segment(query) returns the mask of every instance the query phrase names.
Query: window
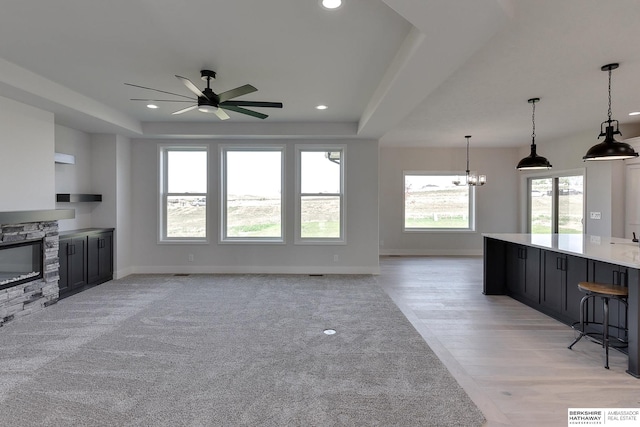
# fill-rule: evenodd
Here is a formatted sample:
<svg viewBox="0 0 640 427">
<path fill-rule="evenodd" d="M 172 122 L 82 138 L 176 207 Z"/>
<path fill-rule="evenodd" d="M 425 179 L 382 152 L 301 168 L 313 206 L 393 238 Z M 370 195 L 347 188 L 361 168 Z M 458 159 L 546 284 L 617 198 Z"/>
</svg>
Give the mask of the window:
<svg viewBox="0 0 640 427">
<path fill-rule="evenodd" d="M 344 198 L 344 182 L 345 150 L 344 146 L 300 146 L 295 148 L 297 153 L 297 173 L 296 190 L 297 196 L 296 239 L 297 243 L 345 243 Z"/>
<path fill-rule="evenodd" d="M 160 241 L 207 241 L 207 163 L 208 152 L 206 147 L 160 147 L 160 194 L 160 212 L 161 220 Z"/>
<path fill-rule="evenodd" d="M 584 212 L 583 175 L 567 174 L 569 175 L 556 174 L 527 178 L 529 215 L 528 233 L 557 233 L 582 234 L 584 229 L 583 218 Z"/>
<path fill-rule="evenodd" d="M 457 186 L 452 182 L 460 177 L 450 173 L 404 172 L 404 231 L 423 231 L 444 230 L 448 231 L 459 230 L 474 230 L 474 188 L 467 185 Z"/>
<path fill-rule="evenodd" d="M 221 242 L 248 242 L 265 241 L 284 242 L 283 228 L 284 218 L 283 177 L 284 147 L 235 147 L 221 147 L 222 174 L 221 209 Z"/>
</svg>

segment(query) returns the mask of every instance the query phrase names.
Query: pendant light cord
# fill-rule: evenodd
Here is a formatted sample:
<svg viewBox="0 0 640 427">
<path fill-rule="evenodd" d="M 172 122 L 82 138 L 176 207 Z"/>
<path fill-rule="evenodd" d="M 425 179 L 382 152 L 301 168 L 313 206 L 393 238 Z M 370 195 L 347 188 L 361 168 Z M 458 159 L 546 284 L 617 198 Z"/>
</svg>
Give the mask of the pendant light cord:
<svg viewBox="0 0 640 427">
<path fill-rule="evenodd" d="M 612 69 L 611 66 L 608 71 L 608 81 L 609 79 L 608 86 L 608 123 L 612 122 L 611 116 L 612 118 L 612 110 L 611 105 L 612 101 L 611 92 Z"/>
<path fill-rule="evenodd" d="M 468 178 L 470 172 L 469 163 L 469 136 L 467 136 L 466 139 L 467 139 L 466 158 L 466 172 Z"/>
<path fill-rule="evenodd" d="M 536 100 L 532 101 L 532 144 L 536 143 L 535 142 L 535 135 L 536 137 L 535 130 L 535 106 Z"/>
</svg>

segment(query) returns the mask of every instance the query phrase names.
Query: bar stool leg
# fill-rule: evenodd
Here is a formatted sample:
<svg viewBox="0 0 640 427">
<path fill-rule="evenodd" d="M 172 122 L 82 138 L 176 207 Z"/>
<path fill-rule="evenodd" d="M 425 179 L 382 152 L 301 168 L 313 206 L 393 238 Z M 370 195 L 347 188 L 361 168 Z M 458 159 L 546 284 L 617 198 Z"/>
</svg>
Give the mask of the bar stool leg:
<svg viewBox="0 0 640 427">
<path fill-rule="evenodd" d="M 580 306 L 580 331 L 579 335 L 568 347 L 568 349 L 572 349 L 572 348 L 585 334 L 584 335 L 585 327 L 585 304 L 587 300 L 592 296 L 588 294 L 581 299 Z"/>
<path fill-rule="evenodd" d="M 604 368 L 609 369 L 608 359 L 609 353 L 609 306 L 608 302 L 609 298 L 605 297 L 602 297 L 603 301 L 603 310 L 604 314 L 603 325 L 603 345 L 604 349 L 605 363 Z"/>
</svg>

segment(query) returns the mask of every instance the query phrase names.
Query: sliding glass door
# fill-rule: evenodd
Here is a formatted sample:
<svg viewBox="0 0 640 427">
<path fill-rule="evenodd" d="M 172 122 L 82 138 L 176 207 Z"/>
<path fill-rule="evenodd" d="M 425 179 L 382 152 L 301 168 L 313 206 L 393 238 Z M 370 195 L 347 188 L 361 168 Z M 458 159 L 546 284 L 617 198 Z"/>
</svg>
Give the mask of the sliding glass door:
<svg viewBox="0 0 640 427">
<path fill-rule="evenodd" d="M 583 175 L 549 175 L 551 176 L 528 178 L 528 233 L 559 233 L 582 234 L 584 230 L 584 200 L 583 187 L 584 179 Z"/>
</svg>

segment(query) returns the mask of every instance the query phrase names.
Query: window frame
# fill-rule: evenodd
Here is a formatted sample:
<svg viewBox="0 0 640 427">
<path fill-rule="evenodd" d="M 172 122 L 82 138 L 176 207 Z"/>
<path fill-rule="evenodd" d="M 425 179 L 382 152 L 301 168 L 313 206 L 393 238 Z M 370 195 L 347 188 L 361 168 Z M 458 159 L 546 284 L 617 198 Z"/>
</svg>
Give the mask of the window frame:
<svg viewBox="0 0 640 427">
<path fill-rule="evenodd" d="M 409 171 L 403 171 L 402 188 L 402 231 L 405 233 L 476 233 L 476 199 L 475 186 L 469 186 L 468 199 L 468 216 L 469 220 L 468 227 L 462 228 L 438 228 L 416 227 L 406 227 L 406 176 L 441 176 L 462 177 L 466 176 L 466 171 L 421 171 L 411 170 Z M 469 173 L 477 173 L 473 171 Z"/>
<path fill-rule="evenodd" d="M 220 195 L 219 214 L 220 212 L 219 229 L 219 237 L 218 242 L 221 244 L 286 244 L 286 176 L 285 172 L 286 156 L 286 145 L 282 144 L 271 144 L 267 145 L 249 144 L 223 144 L 219 146 L 219 157 L 220 173 L 219 178 L 220 186 L 219 191 Z M 227 209 L 227 158 L 226 153 L 231 151 L 242 152 L 250 151 L 261 152 L 279 152 L 281 161 L 280 168 L 281 205 L 280 216 L 281 233 L 280 237 L 233 237 L 227 236 L 227 217 L 226 213 Z"/>
<path fill-rule="evenodd" d="M 209 179 L 210 151 L 208 145 L 187 145 L 165 144 L 158 144 L 158 151 L 159 178 L 158 241 L 159 244 L 208 244 L 210 235 L 209 218 L 210 192 Z M 177 151 L 181 152 L 190 151 L 201 151 L 205 152 L 206 158 L 206 170 L 205 183 L 206 191 L 203 193 L 168 193 L 168 152 Z M 171 237 L 167 236 L 168 216 L 167 210 L 168 202 L 168 198 L 173 196 L 198 197 L 205 197 L 207 201 L 205 208 L 205 237 Z"/>
<path fill-rule="evenodd" d="M 347 245 L 346 232 L 346 197 L 345 172 L 347 161 L 347 146 L 344 144 L 297 144 L 295 147 L 295 168 L 296 172 L 295 187 L 295 244 L 300 245 Z M 340 193 L 302 193 L 302 152 L 329 152 L 331 151 L 341 151 L 340 166 Z M 306 196 L 314 196 L 339 197 L 340 203 L 340 237 L 302 237 L 302 198 Z"/>
</svg>

